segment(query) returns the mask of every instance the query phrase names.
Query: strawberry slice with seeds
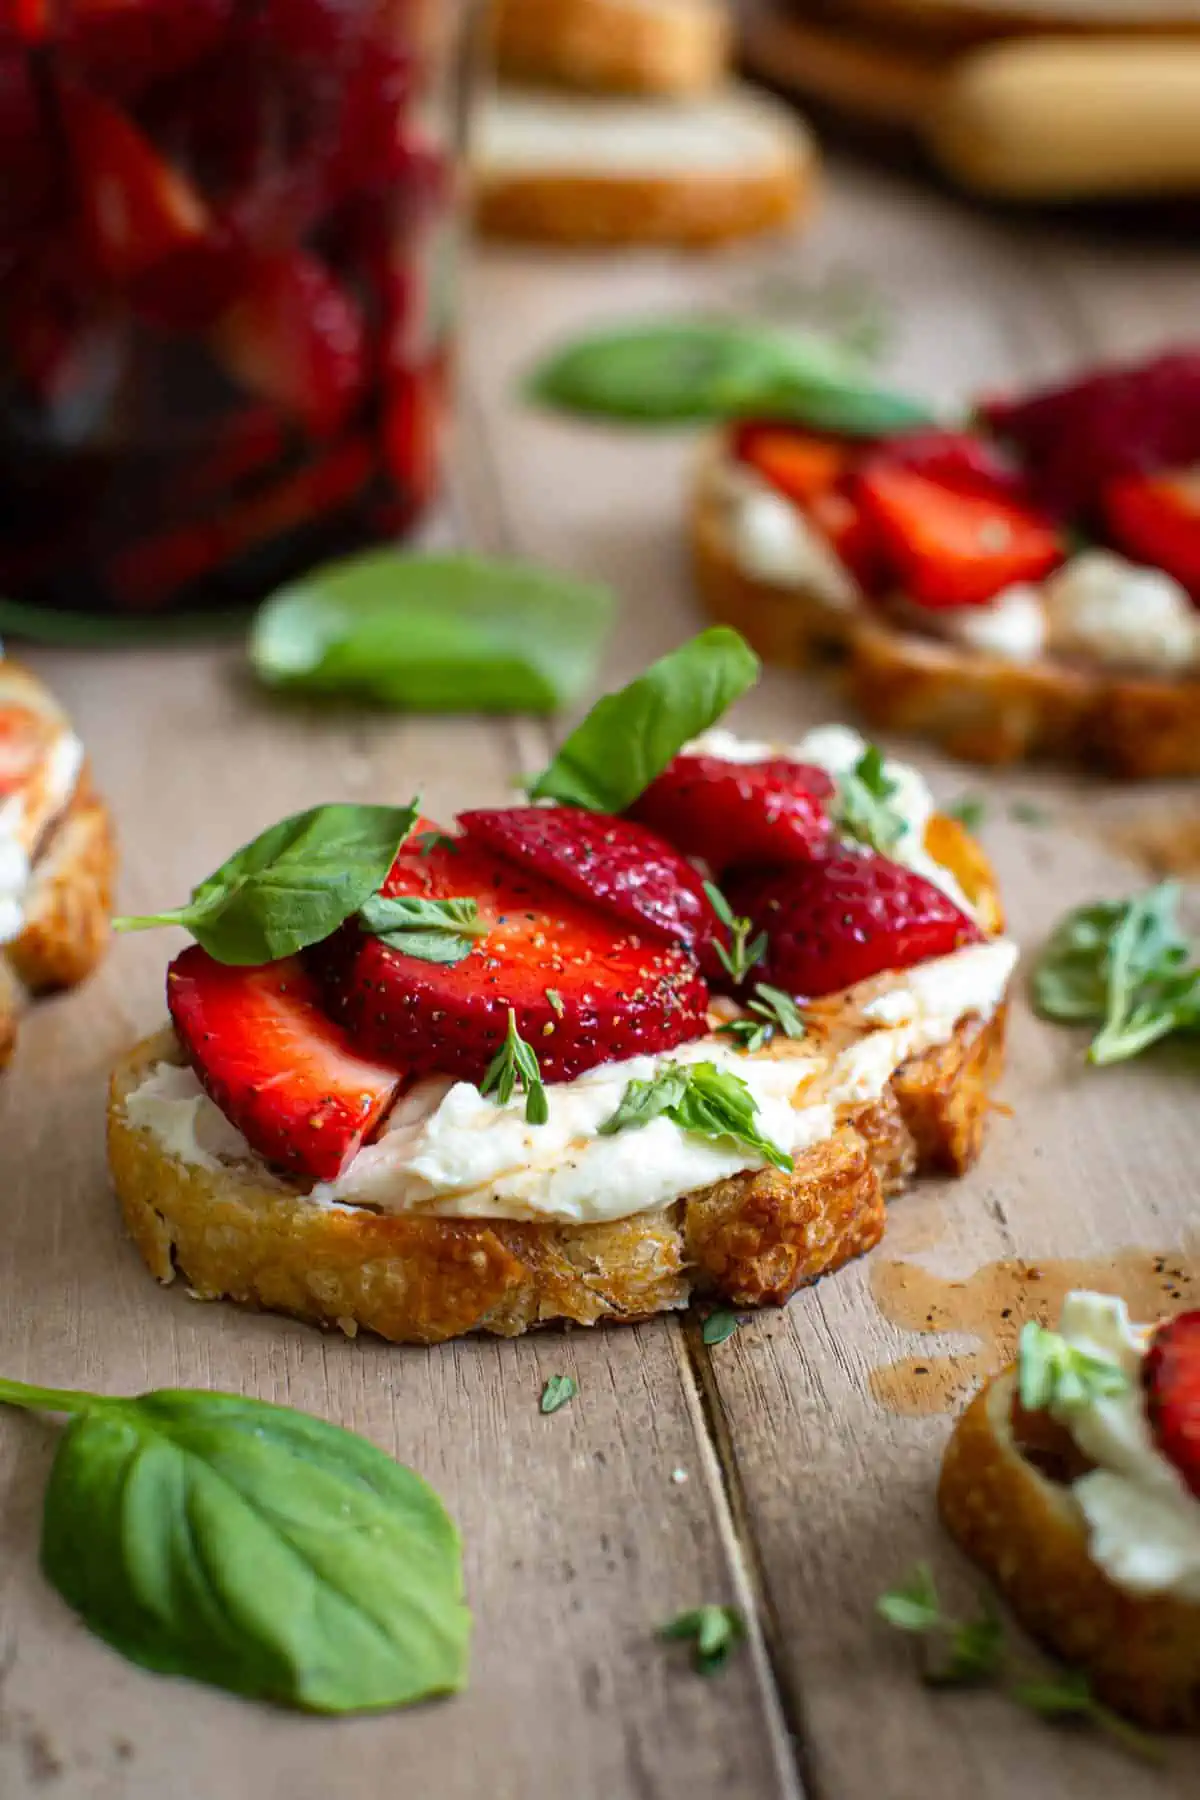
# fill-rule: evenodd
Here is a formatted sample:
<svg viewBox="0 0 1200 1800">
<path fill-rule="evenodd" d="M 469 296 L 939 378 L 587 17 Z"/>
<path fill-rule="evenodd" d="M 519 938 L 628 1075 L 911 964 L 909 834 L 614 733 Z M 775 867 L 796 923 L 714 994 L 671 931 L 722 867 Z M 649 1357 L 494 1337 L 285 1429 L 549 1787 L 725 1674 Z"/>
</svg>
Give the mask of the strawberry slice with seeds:
<svg viewBox="0 0 1200 1800">
<path fill-rule="evenodd" d="M 331 1181 L 342 1172 L 395 1098 L 403 1078 L 400 1069 L 358 1055 L 341 1028 L 322 1012 L 318 984 L 295 958 L 257 967 L 230 967 L 217 962 L 194 944 L 170 964 L 166 993 L 173 1023 L 189 1059 L 210 1097 L 262 1157 L 298 1176 Z"/>
<path fill-rule="evenodd" d="M 732 866 L 755 864 L 778 865 L 807 860 L 819 853 L 831 830 L 826 804 L 833 793 L 833 784 L 824 770 L 781 758 L 745 765 L 706 755 L 686 753 L 676 756 L 666 770 L 647 788 L 631 810 L 632 816 L 656 831 L 685 855 L 702 859 L 719 873 Z"/>
<path fill-rule="evenodd" d="M 1184 585 L 1200 605 L 1200 468 L 1188 472 L 1146 477 L 1129 477 L 1110 483 L 1104 495 L 1104 508 L 1111 542 L 1131 558 L 1164 571 Z"/>
<path fill-rule="evenodd" d="M 850 468 L 851 458 L 848 448 L 838 440 L 782 425 L 747 423 L 736 428 L 733 440 L 733 452 L 736 459 L 752 469 L 780 493 L 803 508 L 816 497 L 834 490 Z"/>
<path fill-rule="evenodd" d="M 1023 477 L 994 443 L 971 433 L 946 430 L 925 430 L 886 440 L 872 451 L 867 467 L 905 468 L 957 493 L 981 495 L 1024 504 L 1028 498 Z"/>
<path fill-rule="evenodd" d="M 1035 512 L 996 496 L 957 491 L 914 471 L 874 461 L 857 479 L 856 497 L 876 528 L 895 576 L 909 599 L 935 610 L 986 604 L 1005 588 L 1019 582 L 1040 580 L 1062 562 L 1066 550 L 1056 530 Z"/>
<path fill-rule="evenodd" d="M 1157 1326 L 1142 1368 L 1148 1416 L 1156 1442 L 1165 1457 L 1177 1468 L 1193 1494 L 1200 1500 L 1200 1310 L 1188 1311 Z"/>
<path fill-rule="evenodd" d="M 308 252 L 295 251 L 263 259 L 248 275 L 240 295 L 213 330 L 212 342 L 233 378 L 300 419 L 315 435 L 332 435 L 344 421 L 363 389 L 367 368 L 366 333 L 361 309 L 318 258 Z"/>
<path fill-rule="evenodd" d="M 467 839 L 431 842 L 402 849 L 382 889 L 384 896 L 413 895 L 433 899 L 472 897 L 487 931 L 457 964 L 436 964 L 408 955 L 352 928 L 341 933 L 318 953 L 332 1005 L 363 1052 L 479 1081 L 504 1039 L 511 1006 L 519 1033 L 536 1052 L 544 1080 L 566 1080 L 602 1062 L 664 1051 L 705 1032 L 707 990 L 688 951 L 645 939 Z"/>
<path fill-rule="evenodd" d="M 116 284 L 126 285 L 169 256 L 202 240 L 210 224 L 207 208 L 193 186 L 163 159 L 149 138 L 116 107 L 84 89 L 64 84 L 60 97 L 86 235 L 99 268 Z"/>
<path fill-rule="evenodd" d="M 690 863 L 657 833 L 635 822 L 568 806 L 528 807 L 462 813 L 458 822 L 468 837 L 488 847 L 507 861 L 537 873 L 557 887 L 623 922 L 625 926 L 663 940 L 681 942 L 697 952 L 719 927 L 700 878 Z"/>
<path fill-rule="evenodd" d="M 982 937 L 980 929 L 940 889 L 916 873 L 875 853 L 838 852 L 783 870 L 749 871 L 726 884 L 725 895 L 734 913 L 749 918 L 755 931 L 765 931 L 769 942 L 765 957 L 753 976 L 798 997 L 815 997 L 835 992 L 885 971 L 903 969 L 951 952 Z"/>
</svg>

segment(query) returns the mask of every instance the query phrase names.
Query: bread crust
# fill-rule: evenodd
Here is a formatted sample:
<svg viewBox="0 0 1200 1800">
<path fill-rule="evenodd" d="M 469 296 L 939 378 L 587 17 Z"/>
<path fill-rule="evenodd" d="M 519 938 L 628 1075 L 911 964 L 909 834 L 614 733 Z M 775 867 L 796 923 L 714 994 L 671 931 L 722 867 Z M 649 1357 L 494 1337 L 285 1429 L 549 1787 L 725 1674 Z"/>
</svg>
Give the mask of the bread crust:
<svg viewBox="0 0 1200 1800">
<path fill-rule="evenodd" d="M 1050 1479 L 1022 1455 L 1011 1425 L 1017 1373 L 1011 1368 L 991 1381 L 975 1398 L 957 1424 L 943 1462 L 938 1493 L 939 1510 L 948 1529 L 969 1556 L 987 1572 L 1025 1626 L 1043 1643 L 1086 1674 L 1100 1700 L 1150 1728 L 1200 1728 L 1200 1605 L 1164 1595 L 1135 1596 L 1117 1587 L 1089 1556 L 1086 1520 L 1068 1485 Z"/>
<path fill-rule="evenodd" d="M 914 32 L 949 48 L 994 37 L 1019 33 L 1047 34 L 1119 31 L 1123 33 L 1155 34 L 1194 30 L 1196 21 L 1192 0 L 1075 0 L 836 0 L 836 11 L 849 16 L 850 21 L 888 28 L 896 37 Z"/>
<path fill-rule="evenodd" d="M 498 0 L 492 23 L 494 54 L 501 75 L 518 80 L 547 81 L 592 92 L 656 93 L 673 97 L 707 92 L 721 80 L 729 55 L 731 31 L 727 9 L 708 0 L 661 0 L 658 5 L 629 4 L 627 0 Z"/>
<path fill-rule="evenodd" d="M 1074 763 L 1132 780 L 1200 775 L 1200 679 L 1124 675 L 1048 659 L 1022 665 L 896 627 L 858 611 L 834 608 L 813 592 L 764 581 L 747 574 L 732 557 L 709 462 L 702 469 L 693 500 L 690 532 L 693 573 L 703 604 L 713 617 L 738 629 L 765 659 L 803 669 L 836 659 L 842 687 L 867 720 L 879 729 L 928 738 L 962 760 L 993 766 L 1045 759 Z"/>
<path fill-rule="evenodd" d="M 150 1271 L 166 1283 L 178 1272 L 200 1298 L 223 1297 L 347 1330 L 368 1329 L 395 1342 L 431 1343 L 478 1330 L 509 1337 L 551 1322 L 623 1322 L 683 1307 L 696 1295 L 740 1305 L 782 1304 L 798 1289 L 870 1248 L 883 1233 L 886 1199 L 924 1168 L 965 1168 L 976 1152 L 1004 1047 L 1004 1011 L 987 1021 L 964 1019 L 946 1048 L 911 1060 L 878 1102 L 847 1112 L 834 1136 L 797 1158 L 791 1176 L 768 1168 L 722 1181 L 655 1212 L 604 1224 L 579 1226 L 390 1215 L 319 1206 L 255 1162 L 205 1169 L 179 1161 L 125 1115 L 124 1099 L 156 1063 L 185 1060 L 170 1028 L 141 1043 L 113 1072 L 108 1119 L 109 1163 L 126 1223 Z"/>
</svg>

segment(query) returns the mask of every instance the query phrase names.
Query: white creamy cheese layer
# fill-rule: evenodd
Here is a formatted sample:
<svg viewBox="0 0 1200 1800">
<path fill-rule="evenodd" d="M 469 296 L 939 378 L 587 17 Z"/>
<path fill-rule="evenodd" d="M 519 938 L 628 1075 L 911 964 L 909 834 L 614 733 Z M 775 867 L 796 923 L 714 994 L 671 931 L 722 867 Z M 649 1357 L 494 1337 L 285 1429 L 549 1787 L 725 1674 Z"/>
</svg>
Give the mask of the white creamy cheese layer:
<svg viewBox="0 0 1200 1800">
<path fill-rule="evenodd" d="M 872 1101 L 907 1057 L 948 1040 L 965 1015 L 992 1016 L 1002 999 L 1018 953 L 1008 940 L 994 940 L 865 984 L 856 996 L 865 1023 L 831 1041 L 815 1030 L 805 1040 L 776 1040 L 762 1053 L 743 1055 L 722 1038 L 710 1035 L 659 1058 L 640 1057 L 590 1070 L 574 1080 L 547 1086 L 549 1120 L 539 1127 L 526 1124 L 521 1095 L 501 1106 L 470 1084 L 433 1076 L 416 1084 L 393 1110 L 381 1139 L 362 1150 L 339 1180 L 315 1187 L 312 1202 L 459 1217 L 597 1224 L 656 1209 L 691 1191 L 764 1164 L 747 1146 L 696 1138 L 662 1116 L 642 1128 L 602 1136 L 600 1128 L 616 1112 L 630 1079 L 650 1080 L 665 1061 L 710 1061 L 745 1081 L 757 1103 L 759 1132 L 785 1152 L 798 1153 L 832 1134 L 839 1107 Z M 192 1070 L 160 1063 L 126 1101 L 126 1116 L 181 1162 L 207 1169 L 254 1158 L 250 1148 L 208 1098 Z"/>
<path fill-rule="evenodd" d="M 19 937 L 23 927 L 25 897 L 32 874 L 32 860 L 37 844 L 30 841 L 34 833 L 29 815 L 28 795 L 20 788 L 0 802 L 0 945 Z M 74 790 L 83 760 L 83 745 L 69 730 L 55 740 L 43 769 L 39 773 L 37 792 L 39 813 L 50 820 L 66 805 Z"/>
<path fill-rule="evenodd" d="M 802 511 L 752 470 L 731 458 L 717 465 L 721 496 L 730 524 L 735 557 L 741 568 L 755 579 L 808 591 L 834 610 L 852 611 L 860 599 L 857 584 L 831 545 L 809 522 Z"/>
<path fill-rule="evenodd" d="M 1051 649 L 1116 667 L 1135 667 L 1157 672 L 1181 672 L 1200 665 L 1200 616 L 1182 585 L 1165 572 L 1135 564 L 1112 552 L 1097 549 L 1081 552 L 1046 582 L 1043 590 Z"/>
<path fill-rule="evenodd" d="M 1141 1376 L 1150 1330 L 1131 1323 L 1125 1302 L 1116 1296 L 1074 1291 L 1064 1302 L 1059 1330 L 1072 1346 L 1120 1366 L 1130 1383 L 1122 1393 L 1096 1398 L 1085 1406 L 1051 1409 L 1094 1467 L 1071 1485 L 1087 1522 L 1090 1554 L 1113 1583 L 1133 1594 L 1171 1594 L 1180 1599 L 1200 1603 L 1200 1504 L 1172 1463 L 1157 1448 L 1148 1423 Z"/>
</svg>

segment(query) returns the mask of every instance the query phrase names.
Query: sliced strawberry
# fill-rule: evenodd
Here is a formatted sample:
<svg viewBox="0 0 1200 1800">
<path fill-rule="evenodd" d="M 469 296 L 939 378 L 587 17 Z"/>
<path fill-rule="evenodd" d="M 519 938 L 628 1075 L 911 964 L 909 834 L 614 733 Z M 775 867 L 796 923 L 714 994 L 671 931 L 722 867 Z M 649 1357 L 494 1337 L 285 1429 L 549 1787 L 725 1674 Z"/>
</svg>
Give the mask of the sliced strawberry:
<svg viewBox="0 0 1200 1800">
<path fill-rule="evenodd" d="M 699 876 L 690 863 L 658 834 L 634 822 L 569 806 L 554 806 L 466 812 L 458 816 L 464 833 L 516 866 L 522 866 L 631 928 L 664 940 L 682 942 L 695 951 L 719 928 Z"/>
<path fill-rule="evenodd" d="M 783 870 L 750 871 L 726 884 L 725 893 L 731 907 L 769 937 L 766 956 L 753 975 L 796 996 L 815 997 L 835 992 L 882 972 L 906 968 L 979 940 L 982 932 L 940 889 L 913 871 L 873 853 L 838 852 Z"/>
<path fill-rule="evenodd" d="M 164 161 L 150 140 L 118 108 L 84 89 L 64 84 L 60 96 L 86 235 L 99 268 L 116 284 L 127 284 L 169 256 L 202 240 L 209 227 L 209 215 L 200 196 L 188 181 Z"/>
<path fill-rule="evenodd" d="M 230 373 L 246 386 L 299 418 L 314 434 L 327 435 L 337 430 L 362 392 L 366 375 L 365 329 L 361 312 L 354 298 L 342 289 L 321 261 L 308 252 L 296 251 L 264 259 L 248 277 L 245 288 L 213 331 L 213 343 Z"/>
<path fill-rule="evenodd" d="M 808 859 L 819 852 L 831 832 L 825 803 L 833 793 L 833 784 L 823 770 L 780 758 L 752 764 L 733 763 L 713 756 L 685 754 L 676 757 L 665 771 L 647 788 L 631 810 L 633 817 L 657 831 L 683 854 L 703 859 L 718 873 L 732 866 L 755 864 L 779 865 Z"/>
<path fill-rule="evenodd" d="M 736 459 L 750 467 L 773 487 L 800 506 L 805 507 L 815 497 L 833 490 L 850 467 L 850 451 L 841 441 L 783 425 L 748 423 L 736 427 L 732 447 Z"/>
<path fill-rule="evenodd" d="M 385 387 L 382 439 L 386 468 L 414 514 L 425 509 L 434 497 L 439 481 L 445 406 L 444 381 L 439 364 L 432 362 L 423 367 L 417 367 L 392 375 Z"/>
<path fill-rule="evenodd" d="M 872 594 L 886 586 L 888 578 L 887 560 L 876 528 L 853 493 L 840 488 L 816 495 L 809 501 L 806 511 L 813 524 L 830 545 L 842 563 L 863 589 Z"/>
<path fill-rule="evenodd" d="M 457 965 L 433 964 L 388 948 L 378 939 L 344 931 L 318 954 L 335 1011 L 365 1054 L 412 1061 L 471 1080 L 480 1080 L 505 1035 L 509 1008 L 514 1009 L 518 1030 L 535 1050 L 545 1080 L 566 1080 L 599 1063 L 667 1050 L 704 1033 L 708 992 L 689 953 L 646 940 L 464 839 L 448 845 L 402 850 L 382 890 L 386 894 L 413 894 L 432 898 L 473 897 L 489 930 Z"/>
<path fill-rule="evenodd" d="M 885 440 L 871 450 L 865 465 L 907 469 L 957 493 L 990 496 L 1019 503 L 1029 500 L 1021 474 L 994 443 L 972 433 L 943 430 L 927 430 Z"/>
<path fill-rule="evenodd" d="M 218 44 L 233 14 L 236 0 L 67 0 L 63 41 L 69 48 L 73 64 L 90 82 L 119 97 L 135 94 L 151 83 L 171 77 L 210 54 Z"/>
<path fill-rule="evenodd" d="M 358 1055 L 341 1028 L 322 1013 L 317 983 L 294 958 L 258 967 L 230 967 L 216 962 L 199 945 L 192 945 L 171 963 L 166 983 L 170 1014 L 187 1055 L 209 1095 L 259 1154 L 295 1174 L 331 1181 L 340 1174 L 385 1113 L 401 1086 L 402 1072 Z"/>
<path fill-rule="evenodd" d="M 1192 1310 L 1158 1325 L 1143 1363 L 1143 1376 L 1149 1420 L 1158 1446 L 1165 1457 L 1177 1468 L 1193 1494 L 1200 1500 L 1200 1310 Z"/>
<path fill-rule="evenodd" d="M 985 604 L 1012 583 L 1039 580 L 1062 562 L 1066 550 L 1053 526 L 1032 511 L 995 497 L 953 491 L 923 475 L 875 462 L 857 479 L 857 496 L 885 546 L 895 577 L 909 599 L 934 609 Z"/>
<path fill-rule="evenodd" d="M 1115 546 L 1136 561 L 1161 569 L 1182 583 L 1200 605 L 1200 467 L 1184 473 L 1128 477 L 1110 483 L 1104 493 L 1104 509 L 1109 535 Z"/>
</svg>

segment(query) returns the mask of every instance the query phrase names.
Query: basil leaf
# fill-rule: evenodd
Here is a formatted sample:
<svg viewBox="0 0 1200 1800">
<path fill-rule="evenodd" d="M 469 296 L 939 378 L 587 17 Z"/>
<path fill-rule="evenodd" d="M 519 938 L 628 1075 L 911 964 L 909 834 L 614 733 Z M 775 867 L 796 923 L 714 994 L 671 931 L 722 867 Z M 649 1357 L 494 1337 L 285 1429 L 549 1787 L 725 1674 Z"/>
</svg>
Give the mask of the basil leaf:
<svg viewBox="0 0 1200 1800">
<path fill-rule="evenodd" d="M 578 1383 L 574 1377 L 567 1375 L 553 1375 L 546 1381 L 540 1399 L 540 1410 L 543 1415 L 550 1415 L 569 1403 L 578 1393 Z"/>
<path fill-rule="evenodd" d="M 873 744 L 867 746 L 852 771 L 840 778 L 834 809 L 834 826 L 839 835 L 850 838 L 886 856 L 892 855 L 900 841 L 910 830 L 908 819 L 893 803 L 898 785 L 888 772 L 882 752 Z"/>
<path fill-rule="evenodd" d="M 256 965 L 281 959 L 328 937 L 377 891 L 419 813 L 415 802 L 403 808 L 338 803 L 316 807 L 280 821 L 246 845 L 194 890 L 188 905 L 153 915 L 117 918 L 112 922 L 119 932 L 168 925 L 182 925 L 219 962 L 235 965 Z"/>
<path fill-rule="evenodd" d="M 733 1650 L 745 1637 L 745 1624 L 739 1611 L 735 1607 L 706 1604 L 681 1614 L 660 1628 L 659 1635 L 665 1640 L 691 1641 L 693 1645 L 693 1667 L 701 1674 L 713 1673 L 725 1664 Z"/>
<path fill-rule="evenodd" d="M 517 1030 L 515 1010 L 509 1007 L 506 1039 L 486 1070 L 479 1091 L 484 1096 L 494 1095 L 499 1105 L 508 1105 L 516 1088 L 520 1087 L 526 1096 L 525 1119 L 530 1125 L 543 1125 L 549 1120 L 548 1102 L 536 1054 Z"/>
<path fill-rule="evenodd" d="M 601 812 L 621 813 L 632 804 L 690 739 L 707 729 L 758 679 L 760 662 L 736 631 L 714 626 L 654 663 L 628 686 L 601 699 L 566 740 L 549 766 L 527 789 L 532 799 L 547 798 Z"/>
<path fill-rule="evenodd" d="M 743 1080 L 709 1062 L 683 1064 L 667 1060 L 651 1081 L 630 1080 L 616 1112 L 599 1127 L 598 1135 L 612 1135 L 623 1129 L 641 1129 L 658 1116 L 665 1116 L 687 1133 L 719 1141 L 731 1140 L 755 1150 L 763 1160 L 789 1173 L 793 1167 L 792 1158 L 764 1137 L 756 1128 L 757 1104 Z"/>
<path fill-rule="evenodd" d="M 533 371 L 525 391 L 534 402 L 565 412 L 641 425 L 672 426 L 749 417 L 770 417 L 849 435 L 882 436 L 934 422 L 927 407 L 880 389 L 867 379 L 862 360 L 833 342 L 744 321 L 680 319 L 618 327 L 582 338 L 554 352 Z"/>
<path fill-rule="evenodd" d="M 258 611 L 251 634 L 250 656 L 257 675 L 270 686 L 352 697 L 416 712 L 551 712 L 571 703 L 592 679 L 615 609 L 607 588 L 521 564 L 458 556 L 407 557 L 386 551 L 374 551 L 312 572 L 278 590 Z"/>
<path fill-rule="evenodd" d="M 46 1493 L 41 1552 L 44 1574 L 91 1629 L 138 1665 L 317 1713 L 341 1713 L 401 1705 L 464 1686 L 470 1619 L 463 1601 L 460 1548 L 455 1530 L 436 1495 L 419 1478 L 362 1439 L 314 1417 L 237 1395 L 168 1389 L 126 1400 L 0 1384 L 0 1401 L 75 1413 L 59 1444 Z"/>
<path fill-rule="evenodd" d="M 686 1094 L 691 1073 L 685 1065 L 668 1061 L 650 1080 L 630 1079 L 616 1112 L 598 1128 L 598 1135 L 614 1135 L 625 1129 L 640 1129 L 662 1114 L 671 1115 Z"/>
<path fill-rule="evenodd" d="M 1019 1390 L 1022 1407 L 1031 1412 L 1091 1405 L 1096 1399 L 1126 1392 L 1129 1386 L 1128 1377 L 1118 1365 L 1071 1345 L 1066 1339 L 1035 1321 L 1028 1321 L 1022 1329 L 1019 1346 Z"/>
<path fill-rule="evenodd" d="M 377 894 L 368 899 L 358 912 L 360 926 L 390 948 L 431 963 L 449 965 L 462 961 L 469 953 L 475 940 L 488 934 L 490 927 L 479 919 L 477 901 L 470 897 L 431 899 L 416 896 L 385 896 Z"/>
</svg>

